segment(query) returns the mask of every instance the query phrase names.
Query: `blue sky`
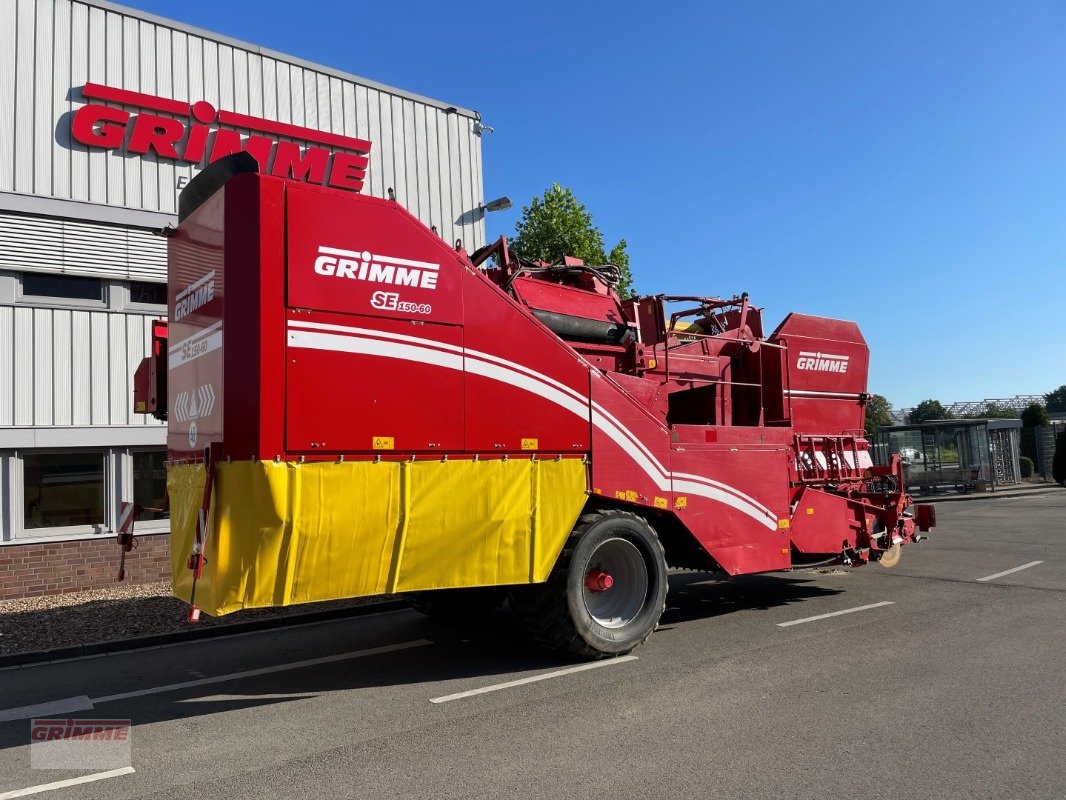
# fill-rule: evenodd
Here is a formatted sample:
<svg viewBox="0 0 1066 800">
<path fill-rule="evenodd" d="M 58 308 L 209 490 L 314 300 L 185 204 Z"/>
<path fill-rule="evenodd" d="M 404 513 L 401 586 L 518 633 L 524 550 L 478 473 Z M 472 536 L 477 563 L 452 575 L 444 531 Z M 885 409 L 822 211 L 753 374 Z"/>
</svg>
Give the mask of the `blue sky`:
<svg viewBox="0 0 1066 800">
<path fill-rule="evenodd" d="M 872 349 L 871 388 L 903 407 L 932 396 L 945 402 L 1045 392 L 1066 382 L 1066 5 L 1059 2 L 918 2 L 522 3 L 339 3 L 266 1 L 253 4 L 133 0 L 140 8 L 477 110 L 496 131 L 483 139 L 487 200 L 506 193 L 517 209 L 488 216 L 488 236 L 511 233 L 518 208 L 555 180 L 571 187 L 592 212 L 610 244 L 627 238 L 638 291 L 724 295 L 747 290 L 773 327 L 790 309 L 858 320 Z"/>
</svg>

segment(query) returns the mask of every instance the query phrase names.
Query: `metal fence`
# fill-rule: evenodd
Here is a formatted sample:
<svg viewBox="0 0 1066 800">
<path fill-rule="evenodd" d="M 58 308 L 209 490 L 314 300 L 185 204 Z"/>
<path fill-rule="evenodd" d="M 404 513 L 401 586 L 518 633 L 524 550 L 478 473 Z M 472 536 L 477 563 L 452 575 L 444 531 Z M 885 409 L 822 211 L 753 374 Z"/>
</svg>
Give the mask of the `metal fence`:
<svg viewBox="0 0 1066 800">
<path fill-rule="evenodd" d="M 1022 456 L 1027 457 L 1033 461 L 1036 474 L 1048 480 L 1052 479 L 1052 465 L 1055 449 L 1056 438 L 1061 432 L 1066 431 L 1066 420 L 1056 420 L 1045 426 L 1030 428 L 1023 428 L 1021 432 L 1020 449 Z"/>
</svg>

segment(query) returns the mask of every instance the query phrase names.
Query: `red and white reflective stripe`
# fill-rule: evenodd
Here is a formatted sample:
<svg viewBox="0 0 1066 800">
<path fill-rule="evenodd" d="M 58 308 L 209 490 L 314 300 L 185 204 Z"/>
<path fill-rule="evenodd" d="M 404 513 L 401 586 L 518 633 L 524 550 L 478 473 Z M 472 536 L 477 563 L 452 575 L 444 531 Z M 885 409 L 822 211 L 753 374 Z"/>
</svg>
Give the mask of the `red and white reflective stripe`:
<svg viewBox="0 0 1066 800">
<path fill-rule="evenodd" d="M 122 501 L 119 505 L 119 509 L 118 532 L 122 534 L 131 533 L 134 526 L 136 504 Z"/>
<path fill-rule="evenodd" d="M 732 486 L 698 475 L 670 472 L 639 439 L 602 406 L 550 377 L 490 354 L 428 339 L 361 328 L 296 320 L 288 322 L 288 340 L 292 347 L 395 358 L 476 374 L 535 394 L 585 420 L 591 411 L 591 423 L 620 447 L 648 476 L 659 489 L 678 491 L 715 500 L 738 510 L 771 530 L 777 530 L 777 515 L 760 502 Z"/>
</svg>

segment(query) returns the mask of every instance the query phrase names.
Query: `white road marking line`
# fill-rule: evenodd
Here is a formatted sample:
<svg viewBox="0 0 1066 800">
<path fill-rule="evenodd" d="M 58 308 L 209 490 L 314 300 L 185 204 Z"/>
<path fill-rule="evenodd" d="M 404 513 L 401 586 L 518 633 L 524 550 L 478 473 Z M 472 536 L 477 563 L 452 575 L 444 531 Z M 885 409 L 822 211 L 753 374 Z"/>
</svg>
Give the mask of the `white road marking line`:
<svg viewBox="0 0 1066 800">
<path fill-rule="evenodd" d="M 414 641 L 383 646 L 329 656 L 248 670 L 222 675 L 114 694 L 92 699 L 96 704 L 173 691 L 286 671 L 403 650 L 433 644 L 427 640 Z"/>
<path fill-rule="evenodd" d="M 841 610 L 818 615 L 785 622 L 777 623 L 777 627 L 786 627 L 824 619 L 876 608 L 894 604 L 894 601 L 882 601 L 875 603 Z"/>
<path fill-rule="evenodd" d="M 1027 569 L 1038 565 L 1044 563 L 1043 561 L 1037 560 L 1014 568 L 976 579 L 979 582 L 985 582 Z"/>
<path fill-rule="evenodd" d="M 0 800 L 11 800 L 71 786 L 88 783 L 134 773 L 135 769 L 129 766 L 103 772 L 62 780 L 21 789 L 8 791 L 0 793 Z"/>
<path fill-rule="evenodd" d="M 226 642 L 237 638 L 283 632 L 315 626 L 333 624 L 372 617 L 402 613 L 413 613 L 409 607 L 384 611 L 301 623 L 260 629 L 167 643 L 85 655 L 0 667 L 0 672 L 22 669 L 33 669 L 49 665 L 66 663 L 76 661 L 123 656 L 132 653 L 194 645 Z"/>
<path fill-rule="evenodd" d="M 456 693 L 431 699 L 431 703 L 438 704 L 450 701 L 542 681 L 565 675 L 597 668 L 625 663 L 636 660 L 637 656 L 627 655 L 609 659 L 583 664 L 533 676 Z"/>
<path fill-rule="evenodd" d="M 14 720 L 27 719 L 40 716 L 44 717 L 53 716 L 64 716 L 72 712 L 90 710 L 94 707 L 89 697 L 83 696 L 69 698 L 4 710 L 0 710 L 0 722 Z"/>
<path fill-rule="evenodd" d="M 31 718 L 43 708 L 49 708 L 48 714 L 62 714 L 68 711 L 91 710 L 98 704 L 157 694 L 281 672 L 409 649 L 433 644 L 428 640 L 415 640 L 408 642 L 388 645 L 318 658 L 259 668 L 199 679 L 92 698 L 84 697 L 10 709 L 0 711 L 0 719 L 5 721 Z M 77 706 L 60 708 L 64 702 Z"/>
</svg>

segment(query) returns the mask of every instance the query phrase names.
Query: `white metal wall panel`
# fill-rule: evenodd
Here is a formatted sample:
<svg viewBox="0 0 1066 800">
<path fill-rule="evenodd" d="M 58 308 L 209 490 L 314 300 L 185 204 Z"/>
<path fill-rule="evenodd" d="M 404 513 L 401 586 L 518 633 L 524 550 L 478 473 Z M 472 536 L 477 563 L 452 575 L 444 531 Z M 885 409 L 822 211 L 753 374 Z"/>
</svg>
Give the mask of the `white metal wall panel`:
<svg viewBox="0 0 1066 800">
<path fill-rule="evenodd" d="M 74 368 L 72 362 L 72 356 L 74 352 L 72 323 L 73 310 L 57 309 L 52 312 L 52 362 L 53 384 L 52 419 L 50 424 L 60 426 L 73 424 L 72 415 L 72 396 L 74 381 Z"/>
<path fill-rule="evenodd" d="M 0 426 L 139 425 L 158 425 L 150 417 L 132 413 L 132 376 L 141 359 L 148 354 L 150 343 L 150 326 L 156 315 L 83 310 L 0 306 Z"/>
<path fill-rule="evenodd" d="M 31 380 L 33 385 L 33 425 L 53 425 L 53 408 L 54 402 L 52 349 L 53 345 L 52 328 L 53 311 L 47 308 L 44 313 L 33 313 L 32 348 L 33 355 Z"/>
<path fill-rule="evenodd" d="M 92 376 L 91 363 L 92 343 L 90 339 L 90 312 L 72 312 L 71 326 L 72 330 L 71 408 L 72 424 L 84 426 L 90 424 L 91 419 L 90 406 Z"/>
<path fill-rule="evenodd" d="M 89 312 L 90 370 L 89 417 L 91 425 L 108 425 L 110 417 L 110 407 L 109 366 L 110 360 L 107 313 Z"/>
<path fill-rule="evenodd" d="M 52 70 L 56 67 L 53 53 L 54 15 L 54 5 L 47 1 L 34 3 L 36 12 L 34 46 L 35 67 L 32 79 L 21 82 L 27 89 L 32 88 L 33 114 L 32 118 L 33 144 L 33 186 L 35 192 L 52 193 L 52 142 L 54 138 L 54 129 L 52 101 Z"/>
<path fill-rule="evenodd" d="M 14 187 L 15 140 L 16 94 L 15 79 L 16 29 L 11 18 L 16 12 L 16 0 L 0 0 L 3 10 L 0 14 L 0 109 L 7 109 L 5 113 L 0 113 L 0 187 Z"/>
<path fill-rule="evenodd" d="M 14 419 L 15 373 L 14 324 L 14 308 L 10 306 L 0 306 L 0 425 L 13 423 L 5 421 Z"/>
<path fill-rule="evenodd" d="M 108 328 L 107 367 L 109 379 L 106 383 L 109 389 L 108 408 L 108 420 L 129 419 L 129 409 L 132 404 L 132 394 L 129 390 L 132 374 L 128 368 L 129 359 L 126 351 L 127 345 L 127 331 L 125 314 L 110 314 L 106 316 Z"/>
<path fill-rule="evenodd" d="M 0 212 L 0 269 L 23 271 L 42 271 L 98 277 L 166 282 L 166 241 L 146 230 L 94 223 Z"/>
<path fill-rule="evenodd" d="M 15 147 L 14 174 L 13 190 L 17 192 L 30 193 L 34 191 L 32 170 L 34 157 L 33 136 L 33 78 L 36 61 L 34 52 L 35 0 L 18 0 L 16 7 L 16 19 L 10 21 L 16 31 L 15 49 L 6 57 L 14 56 L 16 60 L 14 81 L 16 89 L 13 118 Z M 6 26 L 9 20 L 3 20 L 2 25 Z M 11 5 L 5 5 L 6 11 Z"/>
<path fill-rule="evenodd" d="M 32 346 L 34 309 L 26 308 L 14 308 L 14 335 L 13 339 L 14 355 L 14 406 L 12 419 L 9 425 L 29 426 L 33 424 L 34 354 Z"/>
</svg>

